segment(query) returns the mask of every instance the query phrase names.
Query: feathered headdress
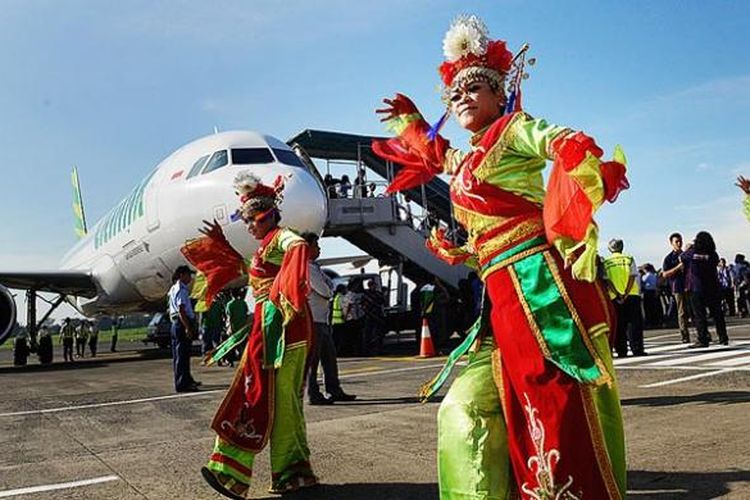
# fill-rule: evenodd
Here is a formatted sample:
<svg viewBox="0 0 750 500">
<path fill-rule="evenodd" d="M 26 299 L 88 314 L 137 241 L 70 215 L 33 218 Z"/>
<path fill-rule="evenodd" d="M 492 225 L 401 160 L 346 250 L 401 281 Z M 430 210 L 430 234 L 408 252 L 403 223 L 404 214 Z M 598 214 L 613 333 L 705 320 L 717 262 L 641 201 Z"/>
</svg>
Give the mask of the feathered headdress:
<svg viewBox="0 0 750 500">
<path fill-rule="evenodd" d="M 241 205 L 238 210 L 238 214 L 244 221 L 257 220 L 263 218 L 273 210 L 279 209 L 277 208 L 282 199 L 282 194 L 285 180 L 284 176 L 279 175 L 271 186 L 263 184 L 257 176 L 248 171 L 244 171 L 237 174 L 234 180 L 234 188 L 237 195 L 239 196 Z"/>
</svg>

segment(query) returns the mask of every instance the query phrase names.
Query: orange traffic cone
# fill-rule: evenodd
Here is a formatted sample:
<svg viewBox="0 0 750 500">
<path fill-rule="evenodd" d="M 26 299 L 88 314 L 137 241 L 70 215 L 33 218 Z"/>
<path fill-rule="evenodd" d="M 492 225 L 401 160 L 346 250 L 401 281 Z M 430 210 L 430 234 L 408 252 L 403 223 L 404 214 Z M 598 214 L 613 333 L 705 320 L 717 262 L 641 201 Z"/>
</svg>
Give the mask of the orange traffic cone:
<svg viewBox="0 0 750 500">
<path fill-rule="evenodd" d="M 427 358 L 434 357 L 437 355 L 433 344 L 427 318 L 423 318 L 421 334 L 420 353 L 418 357 L 423 358 Z"/>
</svg>

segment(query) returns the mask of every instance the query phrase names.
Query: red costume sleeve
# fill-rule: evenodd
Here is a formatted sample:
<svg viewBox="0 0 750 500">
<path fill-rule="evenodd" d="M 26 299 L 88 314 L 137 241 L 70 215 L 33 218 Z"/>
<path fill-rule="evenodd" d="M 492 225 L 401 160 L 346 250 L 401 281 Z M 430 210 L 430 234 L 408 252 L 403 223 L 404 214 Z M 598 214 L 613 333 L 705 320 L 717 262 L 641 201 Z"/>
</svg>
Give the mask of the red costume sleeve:
<svg viewBox="0 0 750 500">
<path fill-rule="evenodd" d="M 393 105 L 394 115 L 387 121 L 387 127 L 395 132 L 397 136 L 387 140 L 374 140 L 372 144 L 373 151 L 381 158 L 399 164 L 401 168 L 387 189 L 387 193 L 409 189 L 428 182 L 436 175 L 442 173 L 445 156 L 449 146 L 449 142 L 438 134 L 433 141 L 429 139 L 427 134 L 430 128 L 410 99 L 398 93 Z"/>
<path fill-rule="evenodd" d="M 207 286 L 204 299 L 208 308 L 217 294 L 229 283 L 245 274 L 245 267 L 243 258 L 229 243 L 225 238 L 221 238 L 204 236 L 200 238 L 189 241 L 180 249 L 185 258 L 205 276 L 207 282 Z"/>
</svg>

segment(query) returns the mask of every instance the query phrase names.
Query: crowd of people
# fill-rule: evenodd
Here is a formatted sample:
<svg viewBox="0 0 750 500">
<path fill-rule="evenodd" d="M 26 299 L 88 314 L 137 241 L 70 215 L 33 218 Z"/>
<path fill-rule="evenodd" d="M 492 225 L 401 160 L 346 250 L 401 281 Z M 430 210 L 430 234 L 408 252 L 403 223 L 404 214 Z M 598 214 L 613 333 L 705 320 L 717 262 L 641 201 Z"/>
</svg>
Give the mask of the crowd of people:
<svg viewBox="0 0 750 500">
<path fill-rule="evenodd" d="M 710 233 L 701 230 L 684 249 L 681 233 L 672 233 L 668 239 L 670 248 L 659 270 L 651 262 L 637 266 L 634 258 L 624 252 L 624 242 L 615 239 L 609 242 L 610 255 L 602 260 L 603 275 L 618 316 L 615 350 L 619 356 L 627 356 L 629 347 L 632 355 L 639 356 L 646 354 L 643 348 L 643 328 L 679 327 L 682 343 L 689 343 L 691 348 L 705 348 L 713 340 L 708 329 L 708 318 L 713 319 L 716 331 L 716 341 L 724 345 L 729 343 L 725 321 L 726 316 L 746 317 L 750 310 L 750 265 L 743 254 L 737 254 L 729 265 L 717 252 L 716 244 Z M 691 338 L 690 325 L 696 330 Z"/>
</svg>

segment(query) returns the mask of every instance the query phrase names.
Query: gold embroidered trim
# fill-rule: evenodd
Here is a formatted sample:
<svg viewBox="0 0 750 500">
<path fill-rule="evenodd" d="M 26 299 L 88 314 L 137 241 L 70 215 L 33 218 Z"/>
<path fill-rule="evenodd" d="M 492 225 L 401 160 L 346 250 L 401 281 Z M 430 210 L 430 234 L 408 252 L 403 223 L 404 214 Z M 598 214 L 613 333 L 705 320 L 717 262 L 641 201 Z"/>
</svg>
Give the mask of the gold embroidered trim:
<svg viewBox="0 0 750 500">
<path fill-rule="evenodd" d="M 600 474 L 611 499 L 618 500 L 622 498 L 621 494 L 617 486 L 611 461 L 610 462 L 609 453 L 604 442 L 603 432 L 598 418 L 591 386 L 578 385 L 588 429 Z"/>
<path fill-rule="evenodd" d="M 559 290 L 560 294 L 567 306 L 573 320 L 579 330 L 582 339 L 585 345 L 601 374 L 593 383 L 597 385 L 606 384 L 611 387 L 613 382 L 612 377 L 591 342 L 588 332 L 583 323 L 574 305 L 571 300 L 553 257 L 549 251 L 545 251 L 543 255 L 548 267 Z"/>
<path fill-rule="evenodd" d="M 531 255 L 541 252 L 550 248 L 548 244 L 546 243 L 533 247 L 514 255 L 495 264 L 482 271 L 481 279 L 484 280 L 493 272 L 501 268 L 507 267 Z"/>
<path fill-rule="evenodd" d="M 478 167 L 472 172 L 474 176 L 480 180 L 487 177 L 500 161 L 505 151 L 514 138 L 517 133 L 515 127 L 518 122 L 527 119 L 526 114 L 522 112 L 516 114 L 508 123 L 505 128 L 491 148 L 487 153 Z"/>
<path fill-rule="evenodd" d="M 557 141 L 561 141 L 565 139 L 565 137 L 574 133 L 573 129 L 567 128 L 562 128 L 553 138 L 549 140 L 546 149 L 546 153 L 548 158 L 553 159 L 555 158 L 555 150 L 557 146 Z"/>
<path fill-rule="evenodd" d="M 502 361 L 500 348 L 494 346 L 491 357 L 492 365 L 492 370 L 493 380 L 497 389 L 501 405 L 505 420 L 507 421 L 508 411 L 506 406 L 505 391 L 502 372 Z"/>
<path fill-rule="evenodd" d="M 498 235 L 492 238 L 477 249 L 480 261 L 484 261 L 492 256 L 500 250 L 510 246 L 516 242 L 527 239 L 532 236 L 544 234 L 544 225 L 542 220 L 534 218 L 522 222 L 516 225 L 507 232 Z"/>
<path fill-rule="evenodd" d="M 526 316 L 528 324 L 537 341 L 539 347 L 546 359 L 551 360 L 552 357 L 537 323 L 523 294 L 517 274 L 513 267 L 507 267 L 509 275 L 513 283 L 516 294 Z"/>
</svg>

